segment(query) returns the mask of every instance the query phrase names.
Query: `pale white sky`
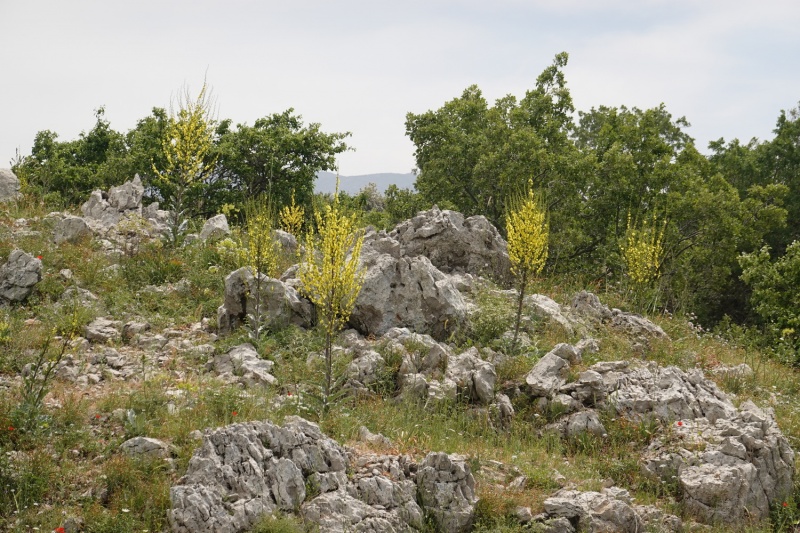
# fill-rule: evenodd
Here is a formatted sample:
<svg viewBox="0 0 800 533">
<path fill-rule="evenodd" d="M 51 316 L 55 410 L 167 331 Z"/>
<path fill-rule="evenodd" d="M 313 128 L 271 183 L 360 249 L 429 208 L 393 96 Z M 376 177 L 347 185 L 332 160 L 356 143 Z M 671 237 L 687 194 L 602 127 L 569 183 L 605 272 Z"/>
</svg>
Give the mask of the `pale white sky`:
<svg viewBox="0 0 800 533">
<path fill-rule="evenodd" d="M 0 0 L 0 67 L 0 167 L 7 167 L 17 148 L 27 155 L 37 131 L 50 128 L 66 141 L 94 126 L 93 110 L 103 105 L 114 130 L 128 131 L 155 106 L 168 108 L 171 96 L 185 84 L 196 92 L 206 76 L 217 100 L 219 117 L 252 124 L 255 119 L 293 107 L 308 122 L 320 122 L 324 131 L 352 131 L 351 145 L 357 150 L 339 157 L 342 175 L 409 171 L 414 167 L 413 146 L 405 136 L 405 113 L 436 109 L 474 82 L 490 101 L 509 93 L 521 97 L 558 52 L 570 53 L 566 79 L 578 111 L 601 105 L 648 108 L 664 102 L 674 117 L 686 116 L 701 150 L 714 138 L 769 139 L 780 110 L 797 107 L 800 97 L 800 3 L 795 0 L 567 0 L 297 0 L 281 2 L 266 0 L 24 0 Z"/>
</svg>

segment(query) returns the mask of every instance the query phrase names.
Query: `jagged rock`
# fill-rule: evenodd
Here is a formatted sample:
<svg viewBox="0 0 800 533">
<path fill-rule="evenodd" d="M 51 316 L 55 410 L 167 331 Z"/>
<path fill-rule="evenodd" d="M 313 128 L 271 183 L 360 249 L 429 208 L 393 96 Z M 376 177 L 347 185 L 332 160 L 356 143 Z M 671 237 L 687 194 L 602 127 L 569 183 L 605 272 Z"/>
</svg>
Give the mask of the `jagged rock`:
<svg viewBox="0 0 800 533">
<path fill-rule="evenodd" d="M 592 293 L 585 291 L 580 291 L 573 299 L 571 303 L 571 312 L 576 315 L 589 321 L 594 325 L 598 325 L 606 322 L 610 320 L 612 316 L 609 308 L 601 303 L 598 297 Z"/>
<path fill-rule="evenodd" d="M 0 169 L 0 202 L 6 202 L 11 200 L 15 200 L 21 196 L 20 189 L 20 181 L 11 169 Z"/>
<path fill-rule="evenodd" d="M 713 375 L 724 378 L 742 379 L 751 378 L 753 377 L 754 373 L 751 367 L 747 363 L 742 363 L 735 366 L 720 366 L 714 367 L 711 371 Z"/>
<path fill-rule="evenodd" d="M 794 454 L 786 438 L 778 428 L 771 411 L 761 409 L 748 400 L 737 409 L 723 392 L 698 369 L 685 372 L 675 367 L 662 368 L 655 364 L 633 366 L 626 362 L 599 362 L 583 372 L 575 382 L 562 386 L 559 391 L 588 406 L 609 407 L 615 409 L 618 415 L 634 420 L 655 419 L 660 421 L 667 429 L 650 443 L 642 459 L 643 470 L 658 479 L 677 484 L 686 509 L 699 520 L 706 523 L 733 522 L 745 518 L 761 519 L 768 516 L 770 506 L 783 501 L 792 490 L 794 473 Z"/>
<path fill-rule="evenodd" d="M 377 434 L 373 433 L 365 426 L 361 426 L 359 429 L 359 440 L 366 443 L 387 447 L 391 446 L 392 444 L 391 440 L 381 434 Z"/>
<path fill-rule="evenodd" d="M 230 235 L 230 230 L 226 216 L 222 214 L 217 215 L 206 220 L 198 238 L 202 241 L 214 242 Z"/>
<path fill-rule="evenodd" d="M 243 384 L 247 386 L 264 385 L 273 385 L 277 383 L 276 378 L 270 373 L 274 365 L 272 361 L 260 359 L 256 350 L 253 345 L 246 343 L 233 348 L 223 354 L 218 354 L 211 359 L 207 366 L 215 371 L 220 375 L 229 379 Z"/>
<path fill-rule="evenodd" d="M 283 427 L 266 422 L 247 422 L 206 431 L 201 445 L 190 461 L 186 475 L 169 491 L 172 505 L 167 515 L 174 533 L 241 532 L 248 530 L 263 515 L 280 510 L 300 514 L 305 520 L 318 524 L 322 532 L 410 532 L 422 529 L 426 512 L 434 517 L 443 532 L 465 532 L 471 523 L 474 503 L 474 481 L 467 465 L 460 457 L 431 453 L 420 466 L 406 456 L 355 454 L 350 462 L 344 448 L 320 432 L 319 427 L 298 417 L 288 417 Z M 424 509 L 417 502 L 417 493 L 423 503 Z"/>
<path fill-rule="evenodd" d="M 463 458 L 442 453 L 430 453 L 420 465 L 417 475 L 417 485 L 420 499 L 423 505 L 432 515 L 439 529 L 445 533 L 459 533 L 469 531 L 472 525 L 474 506 L 477 501 L 474 490 L 475 483 L 468 464 Z"/>
<path fill-rule="evenodd" d="M 255 316 L 257 295 L 260 295 L 258 306 L 262 324 L 281 325 L 295 324 L 301 326 L 311 325 L 312 309 L 310 302 L 300 297 L 294 288 L 279 280 L 260 274 L 260 286 L 249 267 L 243 267 L 229 274 L 225 279 L 225 294 L 223 303 L 218 310 L 218 328 L 221 334 L 229 333 L 247 320 L 250 315 Z"/>
<path fill-rule="evenodd" d="M 560 490 L 553 497 L 547 498 L 544 502 L 544 507 L 546 518 L 562 518 L 568 520 L 573 531 L 616 533 L 638 533 L 645 530 L 645 525 L 641 518 L 630 504 L 630 497 L 626 491 L 621 489 L 614 490 L 604 489 L 602 493 L 594 492 L 584 492 L 573 490 Z"/>
<path fill-rule="evenodd" d="M 566 382 L 566 376 L 571 364 L 580 362 L 580 354 L 570 345 L 562 343 L 557 345 L 537 362 L 526 377 L 526 384 L 531 395 L 537 397 L 548 397 Z"/>
<path fill-rule="evenodd" d="M 42 279 L 42 264 L 39 259 L 19 249 L 15 249 L 10 254 L 6 263 L 0 269 L 0 304 L 5 304 L 24 301 L 31 293 L 35 285 Z"/>
<path fill-rule="evenodd" d="M 272 235 L 275 241 L 284 254 L 291 257 L 295 256 L 300 248 L 297 240 L 295 236 L 285 231 L 278 229 L 274 229 Z"/>
<path fill-rule="evenodd" d="M 118 342 L 121 338 L 121 334 L 119 329 L 123 323 L 106 318 L 98 318 L 84 327 L 84 337 L 90 341 L 101 344 L 105 344 L 111 342 Z"/>
<path fill-rule="evenodd" d="M 120 450 L 129 455 L 136 456 L 143 456 L 163 458 L 167 458 L 172 455 L 172 451 L 171 447 L 162 441 L 157 439 L 139 436 L 128 440 L 124 442 L 120 445 Z"/>
<path fill-rule="evenodd" d="M 495 365 L 480 358 L 477 348 L 473 347 L 458 356 L 449 356 L 445 377 L 456 384 L 459 392 L 469 399 L 487 405 L 494 401 L 494 387 L 496 379 Z"/>
<path fill-rule="evenodd" d="M 108 202 L 110 206 L 120 212 L 140 209 L 144 192 L 144 187 L 137 173 L 133 179 L 119 186 L 111 187 L 108 192 Z"/>
<path fill-rule="evenodd" d="M 532 294 L 524 298 L 524 304 L 527 310 L 533 315 L 542 318 L 548 319 L 562 327 L 567 335 L 572 335 L 574 332 L 574 323 L 564 313 L 560 304 L 548 297 L 540 294 Z"/>
<path fill-rule="evenodd" d="M 56 223 L 53 232 L 53 239 L 56 244 L 60 244 L 64 242 L 68 242 L 73 243 L 78 241 L 83 238 L 91 236 L 92 232 L 85 220 L 83 218 L 71 215 L 66 215 Z"/>
<path fill-rule="evenodd" d="M 93 191 L 88 199 L 81 207 L 81 211 L 87 221 L 96 223 L 101 229 L 105 230 L 117 224 L 127 212 L 134 212 L 141 215 L 141 201 L 144 189 L 138 174 L 134 179 L 120 186 L 111 188 L 108 193 L 98 190 Z"/>
<path fill-rule="evenodd" d="M 435 208 L 421 212 L 411 219 L 398 224 L 389 236 L 397 241 L 402 249 L 401 255 L 410 257 L 425 256 L 440 270 L 447 273 L 458 272 L 467 272 L 473 274 L 488 274 L 496 280 L 502 280 L 508 277 L 510 265 L 507 250 L 507 244 L 493 225 L 484 216 L 474 216 L 465 219 L 461 213 Z"/>
<path fill-rule="evenodd" d="M 576 437 L 585 433 L 589 433 L 599 437 L 606 436 L 606 429 L 602 424 L 597 413 L 593 410 L 587 410 L 572 414 L 563 421 L 561 423 L 562 430 L 565 436 L 570 437 Z"/>
<path fill-rule="evenodd" d="M 657 325 L 648 319 L 634 313 L 624 312 L 618 309 L 610 309 L 602 303 L 596 295 L 586 291 L 582 291 L 573 298 L 571 306 L 572 314 L 586 321 L 593 326 L 598 326 L 602 324 L 608 324 L 613 328 L 621 331 L 634 338 L 646 338 L 669 339 L 668 335 Z"/>
<path fill-rule="evenodd" d="M 467 306 L 461 295 L 446 276 L 430 263 L 428 257 L 398 258 L 386 253 L 379 253 L 365 246 L 361 255 L 361 264 L 366 270 L 364 281 L 349 321 L 350 325 L 363 334 L 379 336 L 394 327 L 407 327 L 419 333 L 428 333 L 439 339 L 448 337 L 466 317 Z"/>
<path fill-rule="evenodd" d="M 124 324 L 122 332 L 122 336 L 124 340 L 129 341 L 133 340 L 138 335 L 140 335 L 151 329 L 151 325 L 147 322 L 141 321 L 131 321 Z"/>
<path fill-rule="evenodd" d="M 380 378 L 380 373 L 384 368 L 386 363 L 383 357 L 377 352 L 373 350 L 368 350 L 361 353 L 349 363 L 347 371 L 350 383 L 357 388 L 366 388 L 378 381 Z"/>
</svg>

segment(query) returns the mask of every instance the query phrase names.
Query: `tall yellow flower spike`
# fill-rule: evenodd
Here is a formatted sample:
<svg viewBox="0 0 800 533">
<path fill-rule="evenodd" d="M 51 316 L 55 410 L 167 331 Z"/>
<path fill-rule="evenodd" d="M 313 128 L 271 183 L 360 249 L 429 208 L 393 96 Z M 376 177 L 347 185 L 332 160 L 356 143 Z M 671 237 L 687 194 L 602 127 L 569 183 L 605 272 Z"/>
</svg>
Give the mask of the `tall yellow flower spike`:
<svg viewBox="0 0 800 533">
<path fill-rule="evenodd" d="M 302 226 L 305 213 L 303 207 L 295 204 L 295 195 L 293 190 L 291 197 L 291 204 L 282 208 L 280 212 L 280 221 L 283 230 L 295 236 L 299 236 Z"/>
<path fill-rule="evenodd" d="M 512 273 L 516 276 L 519 284 L 517 307 L 514 336 L 512 342 L 512 351 L 515 347 L 519 331 L 522 306 L 526 288 L 530 278 L 539 274 L 544 268 L 548 254 L 549 226 L 546 211 L 542 199 L 535 194 L 530 181 L 526 195 L 511 202 L 512 209 L 506 216 L 506 223 L 508 250 Z"/>
<path fill-rule="evenodd" d="M 664 255 L 663 240 L 667 222 L 665 219 L 658 230 L 659 224 L 656 215 L 653 215 L 651 224 L 645 223 L 640 227 L 633 221 L 630 213 L 628 212 L 625 239 L 621 247 L 627 275 L 636 285 L 645 285 L 657 279 L 659 275 L 659 271 Z"/>
</svg>

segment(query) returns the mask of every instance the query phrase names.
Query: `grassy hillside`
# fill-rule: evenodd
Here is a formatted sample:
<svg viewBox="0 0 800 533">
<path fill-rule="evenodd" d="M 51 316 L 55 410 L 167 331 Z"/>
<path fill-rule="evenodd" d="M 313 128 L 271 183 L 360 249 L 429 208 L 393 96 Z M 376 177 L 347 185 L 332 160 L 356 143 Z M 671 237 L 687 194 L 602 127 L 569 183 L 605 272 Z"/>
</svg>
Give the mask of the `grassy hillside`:
<svg viewBox="0 0 800 533">
<path fill-rule="evenodd" d="M 678 516 L 684 511 L 671 486 L 654 483 L 642 475 L 636 458 L 658 429 L 655 422 L 634 423 L 608 415 L 604 420 L 608 435 L 564 441 L 543 430 L 549 419 L 530 405 L 516 404 L 517 414 L 507 428 L 493 426 L 485 412 L 460 402 L 446 403 L 432 410 L 415 401 L 396 397 L 391 375 L 383 388 L 364 396 L 344 395 L 326 417 L 297 391 L 318 378 L 307 360 L 323 348 L 320 332 L 293 327 L 271 330 L 256 343 L 260 356 L 274 362 L 275 387 L 244 389 L 236 383 L 226 383 L 207 370 L 207 357 L 251 339 L 243 328 L 224 338 L 215 333 L 216 309 L 222 303 L 224 278 L 237 264 L 223 245 L 194 241 L 176 249 L 131 231 L 127 252 L 110 255 L 100 237 L 55 245 L 52 239 L 53 219 L 39 200 L 29 198 L 0 206 L 0 263 L 17 247 L 41 258 L 45 273 L 26 302 L 0 309 L 0 530 L 27 531 L 144 532 L 168 531 L 169 488 L 184 474 L 202 430 L 249 419 L 279 421 L 295 413 L 319 422 L 326 434 L 347 445 L 421 457 L 430 451 L 466 454 L 477 480 L 478 503 L 476 531 L 524 531 L 512 518 L 518 505 L 540 513 L 544 499 L 562 486 L 595 491 L 610 482 L 628 488 L 639 503 L 653 503 Z M 672 339 L 655 342 L 642 355 L 624 334 L 603 328 L 593 333 L 601 348 L 572 370 L 575 375 L 597 361 L 646 359 L 683 368 L 701 368 L 739 403 L 748 399 L 772 410 L 795 450 L 800 444 L 800 374 L 750 342 L 747 333 L 736 327 L 710 333 L 692 325 L 689 316 L 650 316 Z M 513 299 L 490 283 L 476 298 L 472 324 L 449 340 L 456 353 L 471 346 L 498 348 L 500 335 L 509 329 L 515 309 Z M 578 341 L 553 324 L 534 319 L 529 326 L 532 343 L 498 365 L 498 388 L 521 382 L 533 364 L 557 343 Z M 771 520 L 710 529 L 717 531 L 792 531 L 799 518 L 800 489 L 794 498 L 775 508 Z M 136 459 L 120 451 L 119 444 L 137 435 L 160 439 L 172 445 L 171 458 Z M 570 279 L 543 279 L 533 289 L 564 304 L 576 291 L 592 288 Z M 122 335 L 105 343 L 84 339 L 85 327 L 99 316 L 119 321 Z M 747 363 L 754 371 L 751 377 L 714 377 L 713 369 Z M 374 446 L 358 440 L 361 425 L 387 437 L 391 444 Z M 287 519 L 263 524 L 261 531 L 301 531 L 299 523 Z M 159 350 L 136 340 L 133 323 L 150 325 L 141 338 L 165 339 Z M 615 292 L 599 292 L 603 302 L 626 310 L 631 305 Z M 503 489 L 508 479 L 522 474 L 527 480 L 516 490 Z M 97 300 L 64 297 L 76 288 L 92 292 Z M 51 362 L 75 369 L 42 377 Z M 76 379 L 88 365 L 103 370 L 83 381 Z M 293 259 L 285 256 L 278 270 L 288 267 Z"/>
</svg>

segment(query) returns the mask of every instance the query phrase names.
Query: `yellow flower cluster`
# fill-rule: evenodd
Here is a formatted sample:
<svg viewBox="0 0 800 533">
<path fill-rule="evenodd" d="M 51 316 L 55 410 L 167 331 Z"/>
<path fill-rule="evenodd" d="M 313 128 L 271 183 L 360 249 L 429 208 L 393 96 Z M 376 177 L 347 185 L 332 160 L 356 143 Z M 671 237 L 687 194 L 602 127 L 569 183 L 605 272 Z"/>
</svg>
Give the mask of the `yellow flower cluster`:
<svg viewBox="0 0 800 533">
<path fill-rule="evenodd" d="M 319 236 L 315 239 L 310 233 L 306 236 L 306 247 L 305 260 L 298 273 L 305 294 L 316 306 L 318 320 L 328 335 L 334 334 L 348 321 L 364 279 L 364 271 L 359 266 L 359 259 L 364 235 L 355 231 L 356 217 L 343 215 L 336 195 L 332 205 L 326 205 L 323 213 L 314 213 Z"/>
<path fill-rule="evenodd" d="M 548 254 L 549 226 L 545 209 L 540 198 L 539 199 L 530 187 L 528 193 L 518 201 L 516 206 L 506 217 L 506 225 L 509 257 L 512 267 L 512 272 L 515 276 L 526 278 L 530 275 L 538 275 L 544 267 Z"/>
<path fill-rule="evenodd" d="M 187 98 L 180 102 L 180 110 L 170 118 L 162 144 L 162 148 L 166 161 L 166 168 L 162 171 L 153 165 L 153 169 L 159 178 L 177 185 L 183 188 L 187 187 L 214 168 L 215 162 L 208 162 L 207 158 L 213 147 L 213 131 L 207 94 L 207 88 L 204 84 L 196 100 L 192 102 Z"/>
<path fill-rule="evenodd" d="M 280 220 L 282 229 L 287 232 L 295 236 L 299 236 L 301 231 L 305 213 L 303 207 L 295 204 L 295 196 L 293 190 L 291 197 L 291 204 L 282 208 L 280 212 Z"/>
<path fill-rule="evenodd" d="M 658 278 L 659 271 L 664 254 L 663 240 L 666 227 L 666 219 L 658 231 L 658 222 L 654 214 L 651 225 L 646 223 L 639 227 L 632 221 L 630 213 L 628 213 L 626 233 L 624 242 L 621 248 L 628 276 L 635 284 L 644 285 Z"/>
<path fill-rule="evenodd" d="M 272 216 L 273 212 L 268 202 L 262 199 L 249 202 L 245 207 L 246 240 L 239 243 L 238 251 L 239 257 L 239 264 L 250 267 L 256 277 L 261 274 L 272 276 L 277 268 L 277 252 L 272 235 Z"/>
</svg>

